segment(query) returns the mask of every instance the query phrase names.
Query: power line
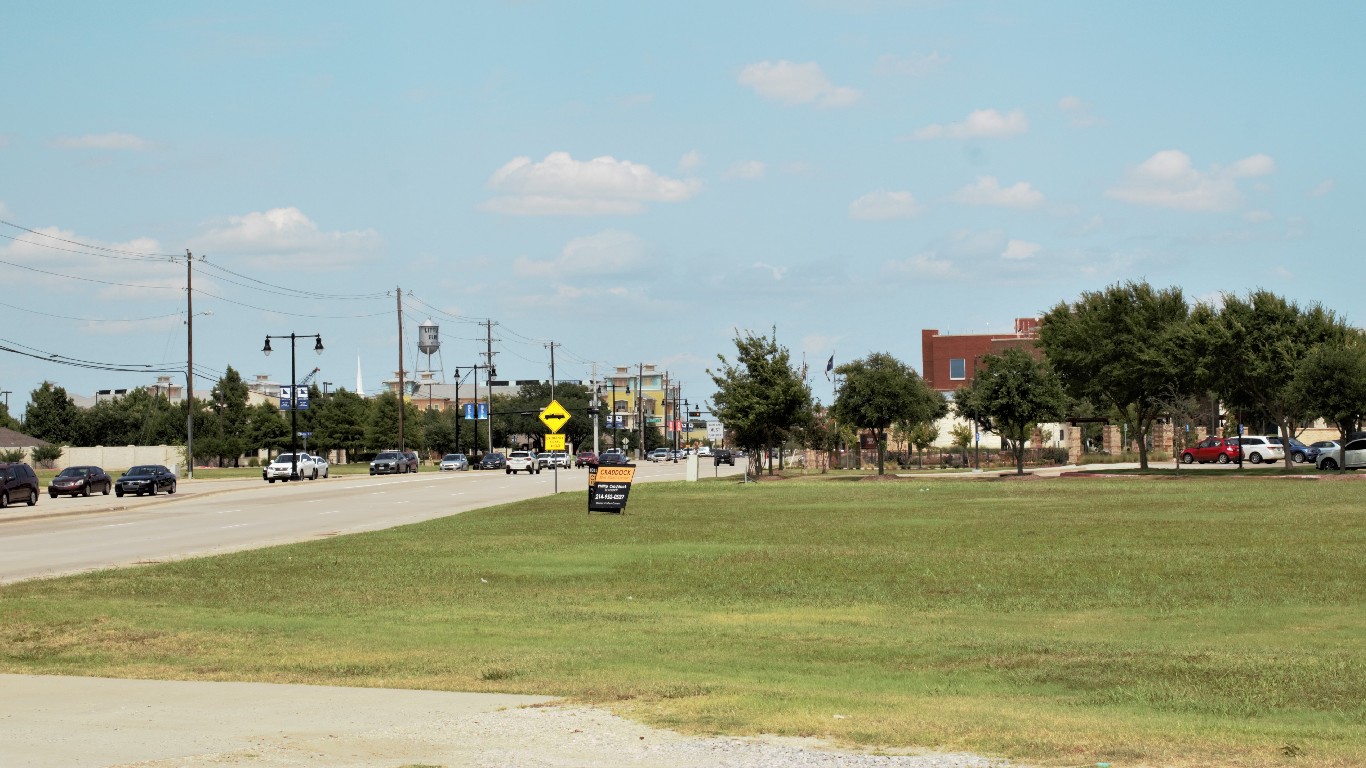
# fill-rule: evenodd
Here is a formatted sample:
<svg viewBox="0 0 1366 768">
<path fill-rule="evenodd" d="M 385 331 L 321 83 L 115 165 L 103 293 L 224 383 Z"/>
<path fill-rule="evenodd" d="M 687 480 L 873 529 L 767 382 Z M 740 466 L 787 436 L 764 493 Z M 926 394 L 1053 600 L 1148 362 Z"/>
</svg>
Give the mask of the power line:
<svg viewBox="0 0 1366 768">
<path fill-rule="evenodd" d="M 349 315 L 330 315 L 298 313 L 272 309 L 261 307 L 230 299 L 200 290 L 195 292 L 201 296 L 211 298 L 247 308 L 287 316 L 307 318 L 332 319 L 359 319 L 387 315 L 387 310 L 373 313 Z"/>
<path fill-rule="evenodd" d="M 3 264 L 68 280 L 73 280 L 120 287 L 124 287 L 161 290 L 173 290 L 177 291 L 184 290 L 179 286 L 164 286 L 140 284 L 132 284 L 115 282 L 64 274 L 40 269 L 22 264 L 0 260 L 0 264 Z"/>
<path fill-rule="evenodd" d="M 84 322 L 141 322 L 179 316 L 183 316 L 184 313 L 179 311 L 161 315 L 136 318 L 82 318 L 43 312 L 2 302 L 0 302 L 0 306 L 5 306 L 29 314 L 68 320 Z"/>
<path fill-rule="evenodd" d="M 8 226 L 37 236 L 80 247 L 92 251 L 101 251 L 105 253 L 89 253 L 88 255 L 103 256 L 109 254 L 115 254 L 142 259 L 178 259 L 183 257 L 179 254 L 159 254 L 126 250 L 94 245 L 56 236 L 7 221 L 0 220 L 0 225 Z M 9 239 L 46 247 L 52 247 L 39 242 L 21 240 L 5 235 L 0 236 Z"/>
<path fill-rule="evenodd" d="M 279 295 L 334 300 L 378 300 L 387 298 L 387 292 L 360 294 L 332 294 L 313 291 L 308 291 L 287 286 L 281 286 L 244 275 L 212 262 L 206 259 L 203 264 L 212 269 L 274 290 L 269 291 L 264 288 L 258 288 L 229 280 L 225 281 L 239 286 L 267 292 L 280 292 Z"/>
</svg>

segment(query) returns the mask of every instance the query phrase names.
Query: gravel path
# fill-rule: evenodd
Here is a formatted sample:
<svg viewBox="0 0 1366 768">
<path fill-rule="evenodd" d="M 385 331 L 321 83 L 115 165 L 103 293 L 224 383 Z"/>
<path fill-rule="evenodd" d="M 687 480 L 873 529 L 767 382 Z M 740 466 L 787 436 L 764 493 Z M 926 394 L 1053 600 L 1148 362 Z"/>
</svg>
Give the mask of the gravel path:
<svg viewBox="0 0 1366 768">
<path fill-rule="evenodd" d="M 0 766 L 15 768 L 398 768 L 407 766 L 509 768 L 1003 768 L 1011 764 L 968 754 L 889 756 L 838 750 L 813 739 L 691 737 L 648 727 L 593 708 L 562 706 L 544 697 L 245 683 L 211 683 L 17 675 L 0 676 Z"/>
</svg>

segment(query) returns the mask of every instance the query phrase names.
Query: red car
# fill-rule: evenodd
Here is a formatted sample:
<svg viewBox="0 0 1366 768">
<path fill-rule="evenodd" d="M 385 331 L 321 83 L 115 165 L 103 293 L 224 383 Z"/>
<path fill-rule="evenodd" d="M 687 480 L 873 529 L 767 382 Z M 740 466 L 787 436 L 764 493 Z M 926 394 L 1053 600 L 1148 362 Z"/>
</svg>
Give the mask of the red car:
<svg viewBox="0 0 1366 768">
<path fill-rule="evenodd" d="M 574 464 L 575 468 L 588 467 L 598 467 L 598 457 L 592 450 L 578 452 L 575 457 Z"/>
<path fill-rule="evenodd" d="M 1240 449 L 1235 439 L 1229 439 L 1217 437 L 1208 437 L 1193 447 L 1185 449 L 1180 456 L 1181 462 L 1185 464 L 1215 462 L 1221 464 L 1226 464 L 1238 461 Z"/>
</svg>

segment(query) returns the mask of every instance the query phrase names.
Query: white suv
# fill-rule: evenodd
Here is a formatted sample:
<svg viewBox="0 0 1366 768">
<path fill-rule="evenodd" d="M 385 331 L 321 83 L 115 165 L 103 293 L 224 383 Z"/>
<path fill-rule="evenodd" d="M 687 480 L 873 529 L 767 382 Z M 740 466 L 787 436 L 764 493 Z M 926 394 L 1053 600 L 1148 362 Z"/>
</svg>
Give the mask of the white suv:
<svg viewBox="0 0 1366 768">
<path fill-rule="evenodd" d="M 1285 457 L 1284 447 L 1265 436 L 1243 436 L 1236 439 L 1239 445 L 1244 459 L 1254 464 L 1259 464 L 1264 462 L 1283 461 Z"/>
<path fill-rule="evenodd" d="M 273 484 L 277 479 L 287 482 L 291 479 L 294 464 L 293 453 L 284 453 L 275 457 L 270 464 L 263 468 L 262 474 L 264 479 Z M 311 455 L 300 452 L 297 459 L 298 475 L 299 479 L 317 479 L 320 473 L 319 467 Z"/>
<path fill-rule="evenodd" d="M 529 474 L 540 472 L 540 466 L 536 455 L 528 451 L 513 451 L 508 456 L 506 464 L 506 474 L 513 474 L 521 471 L 525 471 Z"/>
</svg>

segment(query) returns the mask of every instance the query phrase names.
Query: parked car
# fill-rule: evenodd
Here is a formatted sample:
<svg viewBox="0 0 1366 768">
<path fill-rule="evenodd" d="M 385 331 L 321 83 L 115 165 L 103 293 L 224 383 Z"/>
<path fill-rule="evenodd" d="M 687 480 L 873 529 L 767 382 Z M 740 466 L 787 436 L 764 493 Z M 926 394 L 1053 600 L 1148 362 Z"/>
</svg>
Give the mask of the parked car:
<svg viewBox="0 0 1366 768">
<path fill-rule="evenodd" d="M 1302 463 L 1317 464 L 1317 460 L 1320 450 L 1304 443 L 1296 438 L 1290 437 L 1288 450 L 1280 436 L 1267 436 L 1271 441 L 1279 445 L 1290 454 L 1293 463 Z"/>
<path fill-rule="evenodd" d="M 569 469 L 571 466 L 571 462 L 566 451 L 550 451 L 539 455 L 545 458 L 545 466 L 548 468 L 558 468 Z"/>
<path fill-rule="evenodd" d="M 176 475 L 163 465 L 139 465 L 130 468 L 115 481 L 115 493 L 118 498 L 128 494 L 143 495 L 141 494 L 155 495 L 162 489 L 173 495 L 176 491 Z"/>
<path fill-rule="evenodd" d="M 1226 464 L 1238 461 L 1239 448 L 1234 440 L 1217 437 L 1207 437 L 1195 446 L 1183 450 L 1180 456 L 1181 462 L 1185 464 L 1215 462 L 1221 464 Z"/>
<path fill-rule="evenodd" d="M 598 455 L 598 466 L 625 466 L 629 464 L 627 456 L 621 451 L 614 449 L 610 449 Z"/>
<path fill-rule="evenodd" d="M 1358 432 L 1350 435 L 1346 441 L 1324 441 L 1337 443 L 1335 447 L 1322 449 L 1316 466 L 1320 469 L 1330 470 L 1366 468 L 1366 432 Z"/>
<path fill-rule="evenodd" d="M 326 458 L 322 456 L 309 454 L 311 459 L 315 465 L 318 471 L 318 476 L 324 479 L 328 478 L 330 474 L 330 464 Z"/>
<path fill-rule="evenodd" d="M 420 463 L 420 459 L 418 453 L 415 451 L 407 451 L 402 453 L 403 456 L 408 468 L 407 471 L 415 473 L 419 471 Z"/>
<path fill-rule="evenodd" d="M 439 471 L 467 471 L 470 467 L 469 462 L 466 456 L 461 453 L 453 453 L 444 455 L 439 466 Z"/>
<path fill-rule="evenodd" d="M 507 458 L 505 468 L 506 474 L 513 474 L 524 471 L 530 474 L 539 473 L 541 469 L 536 454 L 529 451 L 512 451 Z"/>
<path fill-rule="evenodd" d="M 486 453 L 482 458 L 477 467 L 479 470 L 488 470 L 505 469 L 507 465 L 507 457 L 500 453 Z"/>
<path fill-rule="evenodd" d="M 729 449 L 714 449 L 712 453 L 714 462 L 714 466 L 719 466 L 723 463 L 731 466 L 735 466 L 735 456 Z"/>
<path fill-rule="evenodd" d="M 1257 464 L 1282 460 L 1286 457 L 1283 446 L 1272 442 L 1267 436 L 1243 436 L 1234 439 L 1241 448 L 1244 460 Z"/>
<path fill-rule="evenodd" d="M 0 462 L 0 508 L 7 507 L 11 501 L 25 500 L 30 507 L 36 505 L 39 495 L 39 481 L 33 469 L 28 465 L 22 462 Z"/>
<path fill-rule="evenodd" d="M 657 448 L 650 451 L 645 458 L 650 461 L 654 462 L 667 461 L 670 457 L 670 451 L 665 448 Z"/>
<path fill-rule="evenodd" d="M 592 451 L 580 451 L 575 455 L 574 468 L 590 467 L 594 467 L 598 466 L 598 456 Z"/>
<path fill-rule="evenodd" d="M 108 496 L 113 486 L 112 478 L 99 466 L 72 466 L 64 469 L 48 484 L 48 492 L 51 499 L 61 495 L 77 496 L 75 495 L 89 496 L 96 490 Z"/>
<path fill-rule="evenodd" d="M 1310 447 L 1317 450 L 1313 463 L 1317 467 L 1319 467 L 1324 456 L 1330 454 L 1336 455 L 1341 447 L 1341 443 L 1336 440 L 1324 440 L 1313 443 Z"/>
<path fill-rule="evenodd" d="M 263 479 L 273 484 L 277 479 L 287 482 L 295 477 L 295 467 L 297 463 L 297 478 L 313 480 L 319 476 L 320 470 L 314 458 L 309 454 L 300 452 L 297 456 L 297 462 L 294 453 L 283 453 L 278 455 L 266 466 L 262 470 Z"/>
<path fill-rule="evenodd" d="M 700 446 L 697 450 L 697 455 L 700 457 L 712 457 L 713 449 L 709 446 Z"/>
</svg>

